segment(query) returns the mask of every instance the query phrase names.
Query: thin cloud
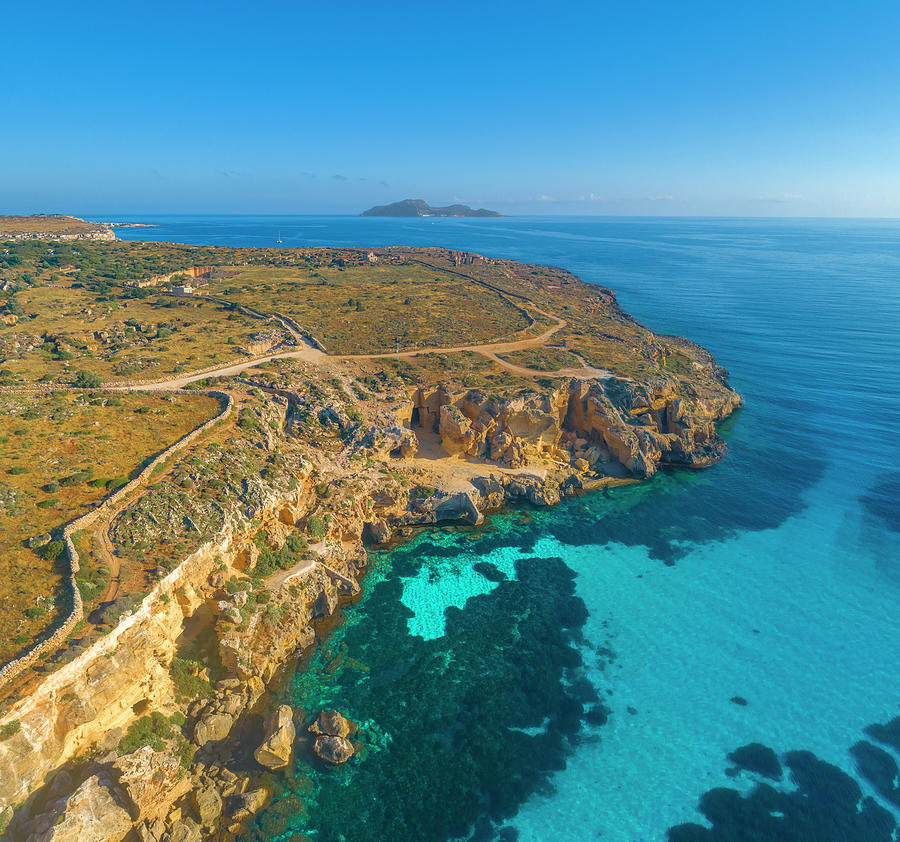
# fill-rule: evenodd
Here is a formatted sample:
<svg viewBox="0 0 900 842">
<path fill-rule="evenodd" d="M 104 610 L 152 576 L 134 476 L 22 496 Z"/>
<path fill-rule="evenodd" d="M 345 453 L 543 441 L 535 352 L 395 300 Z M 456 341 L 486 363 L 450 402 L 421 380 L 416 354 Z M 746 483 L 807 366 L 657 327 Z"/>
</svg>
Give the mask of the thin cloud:
<svg viewBox="0 0 900 842">
<path fill-rule="evenodd" d="M 800 194 L 788 193 L 784 193 L 779 195 L 759 197 L 751 201 L 765 203 L 784 203 L 801 201 L 805 198 Z"/>
<path fill-rule="evenodd" d="M 348 181 L 348 179 L 345 175 L 336 174 L 332 176 L 332 180 L 344 182 Z"/>
</svg>

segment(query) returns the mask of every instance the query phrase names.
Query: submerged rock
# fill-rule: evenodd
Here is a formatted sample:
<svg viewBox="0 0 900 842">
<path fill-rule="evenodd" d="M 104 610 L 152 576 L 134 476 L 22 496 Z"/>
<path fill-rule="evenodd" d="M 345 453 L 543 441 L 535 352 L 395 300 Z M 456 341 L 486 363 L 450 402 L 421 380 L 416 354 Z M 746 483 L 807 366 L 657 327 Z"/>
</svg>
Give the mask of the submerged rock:
<svg viewBox="0 0 900 842">
<path fill-rule="evenodd" d="M 313 748 L 314 753 L 321 759 L 329 763 L 336 765 L 342 764 L 351 758 L 354 753 L 354 749 L 351 743 L 346 738 L 328 735 L 316 737 Z"/>
<path fill-rule="evenodd" d="M 322 710 L 308 729 L 310 733 L 316 736 L 313 746 L 313 751 L 320 759 L 335 765 L 340 765 L 350 759 L 354 753 L 354 749 L 347 737 L 355 729 L 355 725 L 344 717 L 337 710 Z"/>
</svg>

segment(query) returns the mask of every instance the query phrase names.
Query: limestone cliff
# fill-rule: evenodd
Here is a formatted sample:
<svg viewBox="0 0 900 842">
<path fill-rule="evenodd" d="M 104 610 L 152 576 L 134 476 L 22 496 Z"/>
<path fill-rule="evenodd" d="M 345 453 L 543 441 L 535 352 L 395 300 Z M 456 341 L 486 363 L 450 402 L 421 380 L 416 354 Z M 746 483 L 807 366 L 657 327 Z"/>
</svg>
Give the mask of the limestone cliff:
<svg viewBox="0 0 900 842">
<path fill-rule="evenodd" d="M 411 422 L 439 434 L 442 449 L 448 454 L 481 457 L 515 469 L 537 460 L 551 460 L 604 475 L 621 476 L 618 465 L 639 479 L 652 475 L 660 465 L 702 466 L 720 459 L 726 448 L 714 426 L 741 405 L 741 398 L 721 383 L 702 394 L 686 390 L 683 385 L 665 379 L 639 384 L 610 378 L 592 381 L 574 380 L 564 387 L 528 392 L 511 399 L 496 399 L 476 390 L 455 396 L 441 388 L 428 395 L 421 389 L 415 395 Z"/>
</svg>

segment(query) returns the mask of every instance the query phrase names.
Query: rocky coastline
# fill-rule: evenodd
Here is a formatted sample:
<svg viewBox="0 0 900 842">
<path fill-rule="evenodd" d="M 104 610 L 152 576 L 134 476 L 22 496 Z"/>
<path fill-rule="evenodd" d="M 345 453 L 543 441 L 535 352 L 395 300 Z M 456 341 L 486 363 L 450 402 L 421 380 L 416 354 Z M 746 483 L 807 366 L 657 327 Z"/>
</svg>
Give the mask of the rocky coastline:
<svg viewBox="0 0 900 842">
<path fill-rule="evenodd" d="M 200 839 L 234 839 L 271 798 L 270 772 L 289 767 L 300 751 L 320 763 L 342 764 L 357 752 L 361 734 L 339 711 L 295 710 L 277 703 L 280 676 L 322 639 L 360 593 L 371 547 L 392 546 L 433 524 L 480 525 L 488 515 L 510 505 L 553 506 L 565 498 L 606 486 L 643 481 L 667 466 L 702 468 L 722 458 L 727 449 L 715 426 L 742 405 L 713 356 L 684 340 L 666 337 L 690 362 L 689 376 L 674 376 L 661 368 L 639 380 L 614 376 L 526 381 L 514 394 L 441 382 L 414 386 L 362 404 L 352 398 L 354 383 L 347 369 L 285 365 L 218 384 L 234 399 L 236 426 L 243 432 L 183 469 L 181 482 L 192 494 L 154 485 L 115 518 L 109 533 L 118 546 L 151 546 L 189 528 L 206 538 L 153 587 L 133 613 L 0 712 L 0 825 L 8 839 L 43 842 L 140 840 L 146 842 L 193 842 Z M 228 468 L 225 505 L 203 489 L 224 487 L 210 465 Z"/>
</svg>

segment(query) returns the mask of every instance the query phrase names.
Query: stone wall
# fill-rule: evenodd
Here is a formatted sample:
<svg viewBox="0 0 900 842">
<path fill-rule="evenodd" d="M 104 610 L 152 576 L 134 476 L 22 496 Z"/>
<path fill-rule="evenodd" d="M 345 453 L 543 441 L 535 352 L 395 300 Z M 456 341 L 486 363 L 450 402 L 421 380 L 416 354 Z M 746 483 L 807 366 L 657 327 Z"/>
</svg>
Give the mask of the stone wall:
<svg viewBox="0 0 900 842">
<path fill-rule="evenodd" d="M 83 608 L 81 595 L 76 582 L 76 576 L 80 569 L 80 561 L 71 535 L 90 526 L 101 517 L 106 515 L 122 500 L 137 490 L 147 486 L 154 471 L 175 453 L 185 448 L 211 427 L 228 416 L 233 408 L 233 398 L 229 393 L 214 390 L 208 390 L 196 393 L 220 398 L 224 403 L 223 409 L 215 416 L 184 436 L 157 456 L 134 478 L 124 486 L 108 497 L 95 509 L 65 526 L 62 535 L 65 544 L 68 563 L 68 585 L 72 595 L 72 611 L 50 637 L 36 644 L 24 654 L 0 668 L 0 686 L 16 676 L 62 644 L 83 616 Z"/>
<path fill-rule="evenodd" d="M 163 275 L 154 276 L 148 279 L 138 281 L 135 285 L 140 287 L 155 286 L 161 283 L 169 283 L 177 276 L 186 276 L 190 278 L 198 278 L 208 276 L 215 267 L 211 266 L 203 266 L 199 267 L 192 267 L 174 271 L 170 273 Z"/>
</svg>

